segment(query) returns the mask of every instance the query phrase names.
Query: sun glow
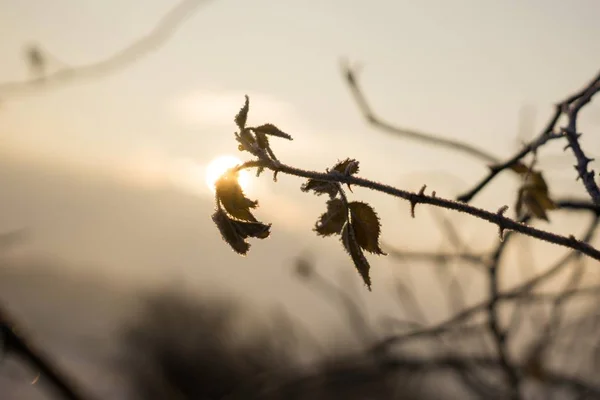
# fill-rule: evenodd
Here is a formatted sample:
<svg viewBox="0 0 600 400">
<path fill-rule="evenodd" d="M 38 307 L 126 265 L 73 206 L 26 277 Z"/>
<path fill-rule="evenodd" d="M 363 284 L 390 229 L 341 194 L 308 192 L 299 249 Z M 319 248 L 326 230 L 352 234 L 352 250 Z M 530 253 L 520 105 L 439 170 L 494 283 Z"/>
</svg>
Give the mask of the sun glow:
<svg viewBox="0 0 600 400">
<path fill-rule="evenodd" d="M 215 184 L 222 174 L 223 174 L 229 169 L 243 162 L 236 157 L 228 155 L 224 155 L 216 158 L 207 165 L 206 170 L 206 184 L 213 193 L 215 190 Z M 251 177 L 248 171 L 244 170 L 239 173 L 238 181 L 241 187 L 246 192 L 250 185 Z"/>
</svg>

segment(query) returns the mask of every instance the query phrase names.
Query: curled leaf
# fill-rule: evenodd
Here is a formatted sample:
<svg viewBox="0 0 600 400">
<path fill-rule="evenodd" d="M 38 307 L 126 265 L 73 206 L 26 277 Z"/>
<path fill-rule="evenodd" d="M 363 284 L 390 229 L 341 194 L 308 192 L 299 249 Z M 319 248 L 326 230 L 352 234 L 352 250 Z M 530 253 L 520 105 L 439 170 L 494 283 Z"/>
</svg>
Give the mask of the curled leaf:
<svg viewBox="0 0 600 400">
<path fill-rule="evenodd" d="M 257 145 L 262 149 L 265 150 L 269 148 L 269 143 L 268 138 L 265 133 L 259 132 L 255 132 Z"/>
<path fill-rule="evenodd" d="M 269 123 L 250 129 L 253 129 L 255 133 L 260 134 L 275 136 L 283 138 L 290 140 L 294 139 L 288 134 L 282 131 L 274 125 Z"/>
<path fill-rule="evenodd" d="M 526 174 L 530 169 L 523 163 L 519 161 L 518 161 L 514 163 L 508 167 L 515 172 L 519 174 Z"/>
<path fill-rule="evenodd" d="M 359 163 L 357 160 L 348 158 L 346 160 L 338 162 L 333 168 L 333 170 L 337 171 L 345 175 L 352 175 L 356 174 L 359 170 Z"/>
<path fill-rule="evenodd" d="M 519 190 L 516 205 L 516 213 L 520 218 L 526 211 L 537 218 L 547 221 L 549 220 L 546 211 L 556 209 L 556 205 L 549 195 L 549 190 L 541 172 L 537 171 L 530 171 L 525 177 L 524 183 Z"/>
<path fill-rule="evenodd" d="M 244 105 L 236 115 L 234 120 L 239 129 L 242 130 L 244 129 L 247 121 L 247 118 L 249 110 L 249 98 L 246 94 L 245 97 L 245 101 Z"/>
<path fill-rule="evenodd" d="M 351 224 L 346 223 L 343 227 L 341 238 L 345 249 L 350 254 L 356 268 L 368 289 L 371 290 L 371 281 L 369 273 L 370 269 L 370 265 L 363 253 L 357 241 L 354 230 Z"/>
<path fill-rule="evenodd" d="M 270 233 L 270 225 L 264 224 L 260 222 L 249 222 L 236 220 L 229 217 L 219 206 L 212 216 L 213 220 L 217 226 L 223 238 L 232 248 L 237 254 L 245 255 L 249 249 L 250 246 L 246 239 L 250 237 L 263 239 L 268 237 Z"/>
<path fill-rule="evenodd" d="M 241 151 L 247 151 L 252 154 L 256 154 L 257 141 L 251 132 L 247 129 L 242 129 L 239 135 L 236 132 L 236 139 L 239 143 L 238 148 Z"/>
<path fill-rule="evenodd" d="M 233 248 L 233 250 L 239 254 L 245 255 L 249 249 L 250 245 L 246 242 L 242 236 L 238 234 L 230 219 L 221 208 L 218 208 L 216 212 L 212 215 L 212 219 L 217 226 L 221 234 L 223 239 Z"/>
<path fill-rule="evenodd" d="M 329 236 L 335 234 L 340 234 L 344 225 L 348 219 L 348 213 L 345 205 L 342 200 L 335 198 L 329 200 L 327 203 L 327 212 L 321 215 L 315 226 L 315 231 L 322 236 Z"/>
<path fill-rule="evenodd" d="M 350 202 L 348 206 L 350 210 L 351 220 L 350 220 L 355 233 L 356 241 L 361 248 L 371 253 L 382 255 L 386 254 L 381 249 L 379 243 L 379 238 L 381 231 L 380 221 L 378 216 L 372 207 L 366 202 Z"/>
<path fill-rule="evenodd" d="M 215 185 L 216 191 L 216 196 L 220 203 L 231 216 L 239 220 L 256 222 L 256 220 L 250 211 L 250 208 L 255 208 L 258 206 L 258 202 L 246 198 L 238 181 L 238 171 L 234 172 L 230 170 L 221 176 L 217 181 Z"/>
<path fill-rule="evenodd" d="M 302 185 L 301 189 L 303 192 L 314 191 L 318 195 L 325 194 L 329 194 L 330 198 L 334 198 L 337 194 L 339 190 L 339 188 L 337 184 L 333 182 L 323 181 L 318 180 L 314 179 L 310 179 Z"/>
</svg>

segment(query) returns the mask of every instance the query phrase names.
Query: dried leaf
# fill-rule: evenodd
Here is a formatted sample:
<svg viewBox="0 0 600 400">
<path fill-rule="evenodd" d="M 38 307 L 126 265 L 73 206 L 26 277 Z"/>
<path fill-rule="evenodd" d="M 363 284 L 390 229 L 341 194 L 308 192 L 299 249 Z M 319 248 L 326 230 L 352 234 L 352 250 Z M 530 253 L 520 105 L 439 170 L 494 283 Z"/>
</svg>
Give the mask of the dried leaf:
<svg viewBox="0 0 600 400">
<path fill-rule="evenodd" d="M 268 138 L 265 133 L 259 132 L 255 132 L 256 138 L 256 142 L 261 149 L 266 150 L 268 147 L 269 149 L 269 143 Z"/>
<path fill-rule="evenodd" d="M 290 140 L 293 140 L 291 136 L 288 134 L 282 131 L 274 125 L 269 123 L 250 129 L 253 129 L 255 133 L 260 133 L 268 135 L 275 136 L 283 138 Z"/>
<path fill-rule="evenodd" d="M 333 170 L 335 170 L 343 174 L 348 175 L 352 175 L 356 174 L 359 170 L 359 163 L 357 160 L 348 158 L 345 160 L 337 163 L 333 168 Z"/>
<path fill-rule="evenodd" d="M 339 189 L 336 183 L 332 182 L 316 180 L 317 179 L 309 179 L 306 183 L 302 185 L 301 190 L 305 192 L 312 190 L 318 195 L 325 194 L 323 193 L 329 194 L 330 198 L 334 198 L 338 193 Z"/>
<path fill-rule="evenodd" d="M 353 229 L 350 223 L 346 223 L 343 228 L 342 233 L 342 242 L 346 250 L 351 256 L 356 268 L 370 292 L 371 289 L 371 282 L 369 272 L 371 268 L 358 243 Z"/>
<path fill-rule="evenodd" d="M 525 190 L 523 194 L 522 199 L 523 202 L 528 211 L 534 216 L 538 218 L 543 220 L 548 221 L 548 217 L 546 212 L 544 208 L 540 203 L 535 193 L 529 190 Z"/>
<path fill-rule="evenodd" d="M 322 236 L 329 236 L 333 234 L 340 234 L 348 218 L 348 212 L 342 200 L 335 198 L 327 201 L 327 212 L 321 215 L 315 226 L 315 231 Z"/>
<path fill-rule="evenodd" d="M 233 250 L 239 254 L 245 255 L 249 249 L 250 245 L 246 242 L 242 236 L 238 234 L 230 219 L 221 208 L 218 208 L 216 212 L 212 216 L 213 220 L 217 226 L 221 234 L 223 239 L 233 248 Z"/>
<path fill-rule="evenodd" d="M 256 140 L 252 133 L 247 129 L 242 129 L 240 135 L 236 134 L 236 139 L 239 144 L 238 149 L 241 151 L 247 151 L 252 154 L 256 154 L 255 148 L 256 144 Z"/>
<path fill-rule="evenodd" d="M 525 185 L 529 186 L 533 188 L 537 191 L 543 192 L 547 194 L 548 192 L 548 187 L 546 182 L 541 172 L 537 171 L 532 171 L 526 178 Z"/>
<path fill-rule="evenodd" d="M 239 129 L 242 130 L 244 129 L 247 121 L 247 118 L 249 110 L 249 98 L 246 94 L 245 97 L 245 101 L 244 106 L 243 106 L 235 117 L 235 122 Z"/>
<path fill-rule="evenodd" d="M 267 238 L 270 234 L 270 229 L 271 225 L 256 221 L 257 222 L 251 222 L 234 220 L 232 219 L 231 221 L 237 232 L 239 234 L 244 238 L 252 237 L 255 238 L 263 239 Z"/>
<path fill-rule="evenodd" d="M 515 205 L 515 213 L 518 219 L 523 215 L 523 192 L 524 192 L 523 188 L 518 189 L 517 198 Z"/>
<path fill-rule="evenodd" d="M 357 242 L 362 249 L 375 254 L 386 255 L 381 249 L 379 243 L 379 237 L 381 232 L 380 221 L 378 216 L 374 210 L 369 204 L 362 202 L 350 202 L 349 206 L 351 217 L 351 223 L 354 230 Z"/>
<path fill-rule="evenodd" d="M 517 216 L 522 216 L 525 208 L 527 212 L 536 217 L 547 221 L 549 220 L 546 211 L 556 209 L 556 205 L 549 195 L 548 187 L 541 172 L 537 171 L 530 171 L 530 173 L 526 175 L 524 183 L 519 190 L 516 207 Z"/>
<path fill-rule="evenodd" d="M 510 169 L 519 174 L 525 174 L 529 171 L 529 167 L 528 167 L 523 163 L 519 161 L 517 161 L 509 167 Z"/>
<path fill-rule="evenodd" d="M 219 207 L 213 215 L 212 218 L 219 230 L 224 240 L 239 254 L 245 255 L 249 249 L 250 246 L 245 239 L 252 237 L 262 239 L 267 238 L 270 234 L 270 225 L 259 222 L 249 222 L 236 220 L 229 217 L 224 210 Z"/>
<path fill-rule="evenodd" d="M 216 196 L 227 212 L 233 217 L 240 220 L 256 222 L 256 220 L 250 211 L 250 208 L 255 208 L 258 206 L 258 202 L 246 198 L 238 181 L 238 173 L 229 171 L 219 178 L 215 184 L 216 190 Z"/>
</svg>

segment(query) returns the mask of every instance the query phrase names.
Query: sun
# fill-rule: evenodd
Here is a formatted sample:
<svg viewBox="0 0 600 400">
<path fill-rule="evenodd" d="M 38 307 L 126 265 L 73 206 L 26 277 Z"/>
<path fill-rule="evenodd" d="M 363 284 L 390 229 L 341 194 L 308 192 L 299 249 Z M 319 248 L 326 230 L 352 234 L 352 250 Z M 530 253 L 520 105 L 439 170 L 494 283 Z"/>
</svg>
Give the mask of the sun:
<svg viewBox="0 0 600 400">
<path fill-rule="evenodd" d="M 207 165 L 205 174 L 206 184 L 212 192 L 215 192 L 215 183 L 227 170 L 237 165 L 242 164 L 241 160 L 234 156 L 228 155 L 224 155 L 216 158 Z M 251 177 L 248 171 L 244 170 L 239 172 L 238 182 L 244 191 L 246 192 L 250 185 Z"/>
</svg>

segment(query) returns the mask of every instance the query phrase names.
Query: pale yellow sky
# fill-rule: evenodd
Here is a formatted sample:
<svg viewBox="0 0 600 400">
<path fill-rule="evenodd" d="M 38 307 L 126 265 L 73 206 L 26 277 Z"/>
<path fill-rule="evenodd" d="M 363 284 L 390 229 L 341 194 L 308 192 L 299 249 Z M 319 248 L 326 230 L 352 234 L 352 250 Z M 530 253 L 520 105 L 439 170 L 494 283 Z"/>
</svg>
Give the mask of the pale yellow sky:
<svg viewBox="0 0 600 400">
<path fill-rule="evenodd" d="M 32 94 L 0 93 L 0 135 L 2 153 L 26 163 L 57 165 L 90 176 L 111 176 L 126 182 L 172 187 L 174 182 L 189 181 L 187 166 L 196 162 L 200 171 L 214 156 L 237 153 L 232 119 L 248 93 L 251 99 L 251 122 L 272 122 L 295 137 L 294 142 L 276 141 L 274 147 L 281 160 L 293 165 L 322 169 L 347 156 L 360 159 L 362 175 L 417 190 L 424 182 L 441 195 L 453 196 L 485 173 L 485 167 L 460 155 L 387 136 L 365 125 L 340 75 L 339 62 L 343 56 L 364 64 L 361 81 L 378 114 L 403 126 L 464 140 L 505 158 L 517 149 L 518 110 L 528 103 L 536 108 L 535 130 L 542 128 L 554 103 L 583 85 L 599 69 L 600 3 L 594 0 L 555 1 L 539 0 L 483 1 L 479 0 L 369 1 L 212 0 L 192 14 L 163 47 L 127 68 L 110 75 Z M 67 65 L 85 64 L 103 59 L 150 30 L 174 1 L 58 0 L 51 2 L 8 0 L 0 3 L 0 83 L 27 78 L 22 46 L 34 42 Z M 283 230 L 305 238 L 322 208 L 324 200 L 299 192 L 300 180 L 283 177 L 276 185 L 265 175 L 251 192 L 262 203 L 258 216 L 274 223 L 273 237 Z M 416 222 L 408 218 L 408 206 L 357 189 L 355 198 L 371 201 L 384 218 L 384 236 L 389 243 L 427 248 L 431 241 L 431 220 L 424 211 Z M 547 177 L 555 194 L 585 194 L 575 181 L 569 154 L 562 155 L 559 144 L 540 157 L 559 154 L 560 167 Z M 511 179 L 504 177 L 477 199 L 477 204 L 494 209 L 513 202 Z M 599 148 L 600 106 L 592 105 L 582 115 L 583 144 L 591 150 Z M 474 244 L 493 243 L 496 229 L 464 217 L 456 217 Z M 174 183 L 186 196 L 193 192 L 208 203 L 211 196 L 200 175 L 198 192 Z M 250 261 L 234 257 L 224 245 L 215 245 L 211 251 L 227 253 L 238 269 Z M 253 253 L 277 249 L 276 240 L 253 243 Z M 305 248 L 292 241 L 290 253 Z M 343 250 L 338 245 L 335 255 L 343 259 Z M 45 192 L 32 190 L 29 195 L 44 196 Z"/>
</svg>

